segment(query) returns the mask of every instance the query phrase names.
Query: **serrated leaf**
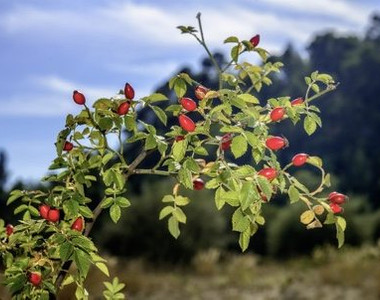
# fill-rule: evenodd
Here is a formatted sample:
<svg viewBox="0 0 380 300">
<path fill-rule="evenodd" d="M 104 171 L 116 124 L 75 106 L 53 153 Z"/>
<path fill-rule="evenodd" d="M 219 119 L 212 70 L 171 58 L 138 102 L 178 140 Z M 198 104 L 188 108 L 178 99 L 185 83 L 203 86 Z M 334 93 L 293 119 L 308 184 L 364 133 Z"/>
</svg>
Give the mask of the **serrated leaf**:
<svg viewBox="0 0 380 300">
<path fill-rule="evenodd" d="M 189 204 L 190 203 L 190 199 L 187 197 L 180 196 L 176 196 L 175 199 L 175 201 L 176 205 L 181 206 L 185 206 Z"/>
<path fill-rule="evenodd" d="M 179 180 L 181 184 L 183 184 L 186 188 L 191 189 L 193 189 L 192 175 L 190 171 L 191 170 L 189 170 L 185 168 L 181 168 L 178 173 Z"/>
<path fill-rule="evenodd" d="M 79 249 L 75 249 L 74 254 L 74 261 L 77 267 L 82 278 L 86 277 L 87 275 L 91 264 L 89 255 L 85 252 L 84 251 Z"/>
<path fill-rule="evenodd" d="M 322 159 L 316 156 L 309 156 L 307 160 L 307 163 L 321 168 L 323 164 Z"/>
<path fill-rule="evenodd" d="M 151 108 L 162 123 L 166 126 L 167 124 L 167 116 L 163 109 L 159 108 L 161 107 L 155 106 L 150 106 Z"/>
<path fill-rule="evenodd" d="M 113 204 L 110 208 L 110 216 L 113 222 L 116 223 L 117 223 L 121 216 L 121 210 L 119 206 L 115 204 Z"/>
<path fill-rule="evenodd" d="M 268 200 L 272 197 L 273 190 L 272 186 L 267 178 L 266 178 L 262 176 L 257 176 L 257 182 L 260 189 L 264 194 Z"/>
<path fill-rule="evenodd" d="M 342 231 L 345 231 L 346 229 L 347 224 L 345 219 L 343 217 L 339 216 L 337 216 L 336 219 L 336 224 L 340 227 Z"/>
<path fill-rule="evenodd" d="M 169 218 L 168 223 L 168 229 L 171 235 L 176 239 L 177 239 L 180 234 L 179 224 L 176 218 L 172 216 L 172 217 Z"/>
<path fill-rule="evenodd" d="M 165 207 L 160 211 L 159 216 L 159 220 L 161 220 L 173 212 L 174 208 L 173 206 L 167 206 Z"/>
<path fill-rule="evenodd" d="M 232 46 L 231 52 L 230 54 L 233 61 L 237 62 L 238 60 L 239 55 L 240 51 L 240 46 L 239 44 L 237 45 L 233 47 Z"/>
<path fill-rule="evenodd" d="M 243 252 L 248 248 L 250 241 L 251 232 L 249 226 L 245 231 L 240 233 L 239 238 L 239 244 Z"/>
<path fill-rule="evenodd" d="M 107 265 L 101 262 L 97 262 L 96 264 L 95 262 L 95 266 L 107 276 L 109 277 L 110 276 L 109 271 Z"/>
<path fill-rule="evenodd" d="M 290 203 L 294 203 L 298 201 L 300 197 L 298 189 L 293 185 L 290 185 L 289 190 L 288 188 L 288 193 L 290 201 Z"/>
<path fill-rule="evenodd" d="M 241 135 L 237 135 L 239 136 L 235 136 L 232 140 L 231 146 L 231 150 L 235 158 L 238 158 L 245 154 L 247 150 L 248 146 L 247 140 Z"/>
<path fill-rule="evenodd" d="M 181 208 L 180 207 L 176 207 L 173 211 L 173 215 L 177 220 L 178 222 L 182 223 L 186 223 L 187 219 L 187 218 L 185 214 Z"/>
<path fill-rule="evenodd" d="M 69 242 L 64 242 L 66 243 L 61 244 L 59 248 L 59 254 L 62 261 L 67 261 L 70 257 L 74 249 L 73 245 Z"/>
<path fill-rule="evenodd" d="M 104 165 L 106 164 L 113 158 L 114 154 L 115 153 L 109 152 L 103 156 L 102 159 L 102 164 Z"/>
<path fill-rule="evenodd" d="M 178 98 L 181 98 L 186 94 L 187 88 L 185 80 L 184 80 L 180 78 L 176 78 L 175 82 L 174 83 L 174 89 L 175 93 Z"/>
<path fill-rule="evenodd" d="M 304 120 L 304 128 L 306 132 L 308 135 L 312 135 L 315 131 L 317 127 L 317 123 L 314 120 L 314 119 L 309 116 L 306 116 Z"/>
<path fill-rule="evenodd" d="M 234 36 L 231 36 L 227 38 L 224 40 L 224 43 L 238 43 L 239 41 L 239 39 L 238 38 Z"/>
<path fill-rule="evenodd" d="M 12 191 L 9 198 L 8 199 L 6 204 L 9 205 L 19 198 L 23 196 L 25 194 L 21 191 L 19 190 L 15 190 L 13 191 Z"/>
<path fill-rule="evenodd" d="M 215 195 L 215 203 L 218 210 L 220 210 L 225 204 L 225 200 L 222 196 L 222 195 L 224 191 L 222 187 L 220 187 L 216 190 Z"/>
<path fill-rule="evenodd" d="M 300 222 L 306 225 L 310 223 L 314 220 L 315 216 L 315 214 L 312 210 L 308 210 L 304 212 L 303 212 L 300 217 Z"/>
<path fill-rule="evenodd" d="M 174 197 L 171 195 L 165 195 L 162 200 L 162 202 L 166 203 L 173 202 L 175 201 Z"/>
<path fill-rule="evenodd" d="M 239 208 L 233 213 L 232 218 L 232 230 L 240 232 L 244 232 L 248 227 L 249 229 L 250 222 L 247 216 L 245 216 L 242 212 L 240 208 Z"/>
<path fill-rule="evenodd" d="M 176 161 L 179 162 L 183 159 L 186 153 L 188 143 L 186 139 L 179 141 L 175 141 L 173 144 L 173 156 Z"/>
<path fill-rule="evenodd" d="M 258 99 L 254 96 L 250 94 L 241 94 L 237 96 L 245 102 L 254 104 L 258 104 L 260 103 Z"/>
</svg>

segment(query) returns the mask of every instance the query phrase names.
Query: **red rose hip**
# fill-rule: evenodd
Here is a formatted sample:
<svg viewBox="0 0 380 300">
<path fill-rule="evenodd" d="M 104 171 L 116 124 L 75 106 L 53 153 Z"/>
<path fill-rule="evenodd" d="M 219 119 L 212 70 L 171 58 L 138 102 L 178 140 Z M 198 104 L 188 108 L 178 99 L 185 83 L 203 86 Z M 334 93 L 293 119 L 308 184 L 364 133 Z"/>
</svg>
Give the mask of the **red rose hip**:
<svg viewBox="0 0 380 300">
<path fill-rule="evenodd" d="M 127 114 L 129 110 L 130 106 L 130 103 L 127 101 L 123 102 L 119 105 L 119 106 L 117 110 L 118 115 L 122 116 L 123 115 Z"/>
<path fill-rule="evenodd" d="M 285 110 L 283 107 L 276 107 L 271 111 L 270 116 L 271 120 L 274 122 L 280 121 L 284 116 L 286 111 Z"/>
<path fill-rule="evenodd" d="M 132 100 L 134 98 L 135 94 L 135 92 L 132 86 L 128 83 L 126 83 L 124 89 L 124 94 L 127 99 Z"/>
<path fill-rule="evenodd" d="M 228 133 L 224 135 L 223 136 L 221 140 L 221 148 L 224 152 L 225 151 L 229 149 L 232 142 L 232 134 L 230 133 Z"/>
<path fill-rule="evenodd" d="M 304 103 L 304 99 L 302 97 L 298 97 L 300 98 L 297 98 L 291 101 L 291 106 L 293 106 L 300 105 Z"/>
<path fill-rule="evenodd" d="M 336 214 L 340 213 L 344 210 L 343 209 L 339 204 L 335 203 L 330 203 L 329 205 L 333 213 Z"/>
<path fill-rule="evenodd" d="M 7 236 L 10 236 L 13 232 L 14 228 L 13 225 L 9 224 L 7 224 L 6 227 L 6 232 Z"/>
<path fill-rule="evenodd" d="M 272 180 L 276 178 L 277 176 L 277 170 L 273 168 L 272 168 L 269 167 L 261 169 L 258 173 L 258 175 L 265 177 L 269 180 Z"/>
<path fill-rule="evenodd" d="M 259 44 L 260 40 L 260 36 L 261 35 L 257 34 L 254 36 L 249 40 L 253 47 L 255 47 Z"/>
<path fill-rule="evenodd" d="M 82 217 L 78 217 L 73 223 L 71 226 L 71 229 L 74 230 L 81 232 L 83 230 L 84 226 L 84 221 Z"/>
<path fill-rule="evenodd" d="M 44 219 L 48 219 L 48 215 L 50 210 L 50 206 L 49 206 L 45 204 L 44 204 L 40 206 L 39 209 L 40 216 Z"/>
<path fill-rule="evenodd" d="M 67 141 L 65 141 L 63 148 L 63 150 L 68 152 L 72 150 L 74 146 L 73 145 L 71 142 Z"/>
<path fill-rule="evenodd" d="M 308 154 L 302 153 L 298 153 L 300 154 L 296 154 L 292 159 L 292 162 L 294 166 L 299 167 L 305 164 L 306 163 L 309 156 Z"/>
<path fill-rule="evenodd" d="M 176 135 L 175 140 L 176 142 L 181 141 L 185 139 L 185 137 L 181 135 L 177 136 Z"/>
<path fill-rule="evenodd" d="M 188 111 L 194 111 L 197 107 L 197 105 L 195 101 L 194 101 L 190 98 L 182 98 L 181 97 L 180 102 L 183 108 L 187 110 Z"/>
<path fill-rule="evenodd" d="M 198 85 L 195 89 L 195 95 L 198 100 L 202 100 L 205 96 L 209 90 L 205 87 L 201 85 Z"/>
<path fill-rule="evenodd" d="M 35 286 L 39 286 L 41 282 L 42 279 L 41 274 L 40 272 L 30 272 L 28 278 L 29 282 L 33 285 Z"/>
<path fill-rule="evenodd" d="M 337 192 L 333 192 L 331 193 L 330 193 L 328 198 L 331 203 L 334 203 L 339 205 L 345 203 L 347 198 L 347 196 L 343 194 Z"/>
<path fill-rule="evenodd" d="M 284 138 L 277 136 L 273 136 L 275 137 L 271 137 L 266 140 L 266 144 L 267 148 L 272 149 L 270 150 L 276 151 L 281 149 L 287 146 L 288 144 L 287 140 Z"/>
<path fill-rule="evenodd" d="M 73 93 L 73 99 L 76 104 L 81 105 L 85 104 L 86 100 L 84 95 L 76 90 L 74 90 Z"/>
<path fill-rule="evenodd" d="M 179 116 L 179 123 L 182 128 L 186 131 L 189 132 L 193 132 L 195 130 L 196 126 L 194 122 L 187 116 L 182 114 L 182 115 Z"/>
<path fill-rule="evenodd" d="M 47 219 L 51 222 L 58 222 L 60 218 L 60 211 L 57 209 L 50 209 L 48 213 L 48 217 Z"/>
<path fill-rule="evenodd" d="M 201 190 L 203 189 L 205 185 L 204 181 L 200 178 L 197 178 L 193 180 L 193 186 L 194 190 Z"/>
</svg>

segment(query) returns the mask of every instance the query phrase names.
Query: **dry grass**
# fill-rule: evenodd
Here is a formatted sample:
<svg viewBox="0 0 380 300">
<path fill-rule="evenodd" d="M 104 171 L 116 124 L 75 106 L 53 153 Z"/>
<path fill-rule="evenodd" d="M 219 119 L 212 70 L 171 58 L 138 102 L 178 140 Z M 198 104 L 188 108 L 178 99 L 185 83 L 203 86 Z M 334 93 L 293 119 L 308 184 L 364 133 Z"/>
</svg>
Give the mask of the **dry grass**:
<svg viewBox="0 0 380 300">
<path fill-rule="evenodd" d="M 261 258 L 252 254 L 225 254 L 213 249 L 198 254 L 188 268 L 175 267 L 157 268 L 147 264 L 142 260 L 133 260 L 129 261 L 113 258 L 108 259 L 112 276 L 117 276 L 127 284 L 126 295 L 129 300 L 169 300 L 185 299 L 194 300 L 222 300 L 232 299 L 243 300 L 247 299 L 268 300 L 320 299 L 331 300 L 339 299 L 352 300 L 362 299 L 371 300 L 380 299 L 380 246 L 366 246 L 359 249 L 354 249 L 346 247 L 338 251 L 331 247 L 318 248 L 311 257 L 278 262 Z M 103 287 L 102 281 L 107 280 L 98 270 L 91 270 L 87 282 L 87 286 L 93 299 L 101 299 Z M 59 299 L 73 299 L 73 287 L 68 287 Z M 1 299 L 8 299 L 1 289 Z"/>
</svg>

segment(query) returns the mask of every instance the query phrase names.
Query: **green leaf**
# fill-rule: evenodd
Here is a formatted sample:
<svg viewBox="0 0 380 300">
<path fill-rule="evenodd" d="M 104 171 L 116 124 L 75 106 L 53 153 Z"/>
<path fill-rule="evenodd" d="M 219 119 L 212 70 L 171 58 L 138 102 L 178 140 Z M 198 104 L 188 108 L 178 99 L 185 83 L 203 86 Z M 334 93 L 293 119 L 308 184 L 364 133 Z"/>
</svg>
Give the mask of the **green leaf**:
<svg viewBox="0 0 380 300">
<path fill-rule="evenodd" d="M 171 235 L 176 239 L 177 239 L 180 234 L 179 224 L 176 218 L 172 216 L 171 216 L 168 221 L 168 228 Z"/>
<path fill-rule="evenodd" d="M 115 199 L 115 203 L 122 208 L 126 208 L 130 206 L 131 205 L 130 201 L 127 198 L 120 196 Z"/>
<path fill-rule="evenodd" d="M 346 229 L 347 224 L 345 219 L 343 217 L 339 216 L 336 217 L 336 222 L 337 226 L 339 226 L 342 231 L 345 231 Z"/>
<path fill-rule="evenodd" d="M 98 123 L 100 128 L 105 131 L 106 131 L 110 130 L 113 126 L 113 121 L 112 119 L 107 117 L 104 117 L 100 119 Z"/>
<path fill-rule="evenodd" d="M 290 203 L 294 203 L 298 201 L 300 196 L 299 193 L 298 189 L 293 185 L 290 185 L 289 189 L 288 190 L 288 194 L 290 199 Z"/>
<path fill-rule="evenodd" d="M 70 257 L 74 249 L 73 245 L 69 242 L 64 242 L 66 243 L 61 244 L 59 248 L 59 254 L 62 261 L 67 261 Z"/>
<path fill-rule="evenodd" d="M 262 176 L 257 176 L 256 180 L 257 180 L 258 185 L 260 189 L 264 194 L 268 200 L 272 197 L 273 190 L 272 186 L 267 178 L 266 178 Z"/>
<path fill-rule="evenodd" d="M 173 212 L 173 216 L 177 219 L 178 222 L 182 223 L 186 223 L 187 219 L 186 215 L 185 214 L 181 208 L 180 207 L 176 207 Z"/>
<path fill-rule="evenodd" d="M 216 190 L 215 195 L 215 203 L 218 210 L 220 210 L 225 204 L 225 200 L 222 196 L 224 191 L 222 187 L 220 187 Z"/>
<path fill-rule="evenodd" d="M 113 158 L 114 154 L 115 153 L 109 152 L 103 156 L 102 159 L 102 164 L 105 165 Z"/>
<path fill-rule="evenodd" d="M 345 236 L 344 231 L 341 226 L 342 225 L 337 222 L 336 223 L 336 237 L 338 241 L 338 248 L 341 248 L 343 245 L 345 241 Z M 344 220 L 343 217 L 342 219 Z"/>
<path fill-rule="evenodd" d="M 87 253 L 77 248 L 74 251 L 74 261 L 79 271 L 81 277 L 84 278 L 87 276 L 89 269 L 91 264 L 90 257 Z"/>
<path fill-rule="evenodd" d="M 316 156 L 309 156 L 307 160 L 307 164 L 308 163 L 310 164 L 321 168 L 323 164 L 322 160 L 320 160 L 322 159 Z"/>
<path fill-rule="evenodd" d="M 80 214 L 86 218 L 93 218 L 93 214 L 91 210 L 88 206 L 79 206 L 79 210 Z"/>
<path fill-rule="evenodd" d="M 158 93 L 154 93 L 146 97 L 145 97 L 141 99 L 147 103 L 153 103 L 163 101 L 167 101 L 168 99 L 164 94 Z"/>
<path fill-rule="evenodd" d="M 159 220 L 161 220 L 170 214 L 172 214 L 172 213 L 174 209 L 175 208 L 171 206 L 167 206 L 165 207 L 160 211 L 159 216 Z"/>
<path fill-rule="evenodd" d="M 187 90 L 186 81 L 180 78 L 176 78 L 175 82 L 174 83 L 174 89 L 175 93 L 178 98 L 182 98 L 185 94 Z"/>
<path fill-rule="evenodd" d="M 185 206 L 189 204 L 190 203 L 190 199 L 187 197 L 180 196 L 176 196 L 175 199 L 175 201 L 176 205 L 181 206 Z"/>
<path fill-rule="evenodd" d="M 110 208 L 110 216 L 113 222 L 116 223 L 117 223 L 121 216 L 121 211 L 120 207 L 116 204 L 113 204 Z"/>
<path fill-rule="evenodd" d="M 95 262 L 95 266 L 107 276 L 109 277 L 110 276 L 109 271 L 107 265 L 101 262 L 97 262 L 96 264 Z"/>
<path fill-rule="evenodd" d="M 239 136 L 236 136 L 232 139 L 231 150 L 235 158 L 238 158 L 245 154 L 247 150 L 248 146 L 247 140 L 241 135 L 237 135 Z"/>
<path fill-rule="evenodd" d="M 233 47 L 232 46 L 231 53 L 231 57 L 233 61 L 237 62 L 238 60 L 239 55 L 240 51 L 240 44 L 237 45 Z"/>
<path fill-rule="evenodd" d="M 224 40 L 224 43 L 239 43 L 239 39 L 238 38 L 234 36 L 231 36 L 227 38 Z"/>
<path fill-rule="evenodd" d="M 239 244 L 243 252 L 248 248 L 250 241 L 251 232 L 249 226 L 245 231 L 240 233 L 239 238 Z"/>
<path fill-rule="evenodd" d="M 192 175 L 190 171 L 191 170 L 189 170 L 185 168 L 181 168 L 178 173 L 179 180 L 181 184 L 183 184 L 186 188 L 191 189 L 193 189 Z"/>
<path fill-rule="evenodd" d="M 150 106 L 151 108 L 157 116 L 162 123 L 166 126 L 167 124 L 167 116 L 165 112 L 160 107 L 156 106 Z"/>
<path fill-rule="evenodd" d="M 258 99 L 254 96 L 250 94 L 241 94 L 237 96 L 245 102 L 254 104 L 258 104 L 260 103 Z"/>
<path fill-rule="evenodd" d="M 314 119 L 309 116 L 306 116 L 304 120 L 304 128 L 306 132 L 308 135 L 312 135 L 315 131 L 317 127 L 317 123 L 314 120 Z"/>
<path fill-rule="evenodd" d="M 179 141 L 175 141 L 173 144 L 173 156 L 176 161 L 179 162 L 183 159 L 186 153 L 188 143 L 186 139 Z"/>
<path fill-rule="evenodd" d="M 175 198 L 171 195 L 165 195 L 162 200 L 162 202 L 167 203 L 176 201 L 175 200 Z"/>
<path fill-rule="evenodd" d="M 16 200 L 24 195 L 25 194 L 21 191 L 19 190 L 15 190 L 11 192 L 6 204 L 9 205 Z"/>
<path fill-rule="evenodd" d="M 241 209 L 239 208 L 233 213 L 232 218 L 232 230 L 240 232 L 244 232 L 248 227 L 249 229 L 250 222 L 249 218 L 243 214 Z"/>
<path fill-rule="evenodd" d="M 145 142 L 145 150 L 150 150 L 156 148 L 157 144 L 155 136 L 153 134 L 149 134 L 146 139 Z"/>
</svg>

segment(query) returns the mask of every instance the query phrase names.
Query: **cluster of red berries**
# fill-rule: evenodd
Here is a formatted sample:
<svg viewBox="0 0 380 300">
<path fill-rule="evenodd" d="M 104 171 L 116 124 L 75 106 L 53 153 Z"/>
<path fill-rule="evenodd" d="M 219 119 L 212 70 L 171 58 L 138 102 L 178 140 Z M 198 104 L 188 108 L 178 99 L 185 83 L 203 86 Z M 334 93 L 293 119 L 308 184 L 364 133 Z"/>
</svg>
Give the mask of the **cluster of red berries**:
<svg viewBox="0 0 380 300">
<path fill-rule="evenodd" d="M 343 204 L 348 200 L 348 197 L 345 195 L 335 191 L 331 193 L 330 193 L 328 197 L 329 203 L 330 201 L 329 205 L 333 213 L 336 214 L 343 212 L 344 209 L 340 206 Z"/>
<path fill-rule="evenodd" d="M 180 126 L 187 132 L 193 132 L 197 126 L 191 118 L 184 114 L 180 114 L 178 118 Z M 180 103 L 183 108 L 187 111 L 193 111 L 197 109 L 197 105 L 195 101 L 193 99 L 186 97 L 184 97 L 180 99 Z M 201 85 L 198 85 L 194 90 L 196 98 L 201 101 L 201 99 L 202 101 L 209 90 L 209 89 Z"/>
</svg>

